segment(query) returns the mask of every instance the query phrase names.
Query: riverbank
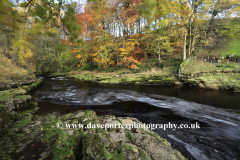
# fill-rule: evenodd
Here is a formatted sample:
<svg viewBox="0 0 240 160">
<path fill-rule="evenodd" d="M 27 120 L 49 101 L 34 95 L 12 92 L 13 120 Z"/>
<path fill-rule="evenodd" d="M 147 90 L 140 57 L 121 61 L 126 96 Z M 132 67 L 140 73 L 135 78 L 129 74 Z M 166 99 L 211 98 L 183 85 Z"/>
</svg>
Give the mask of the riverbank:
<svg viewBox="0 0 240 160">
<path fill-rule="evenodd" d="M 122 84 L 145 85 L 170 85 L 187 86 L 197 88 L 213 90 L 218 90 L 229 91 L 240 92 L 240 69 L 237 64 L 235 68 L 231 68 L 226 64 L 222 64 L 223 67 L 218 67 L 218 64 L 214 64 L 207 62 L 192 62 L 186 66 L 184 72 L 179 75 L 174 75 L 170 74 L 162 70 L 155 70 L 138 73 L 133 73 L 127 70 L 107 73 L 103 72 L 89 71 L 73 71 L 66 73 L 54 73 L 49 76 L 64 76 L 70 78 L 76 78 L 81 80 L 84 82 L 105 83 L 108 84 Z M 190 66 L 194 66 L 195 64 L 195 68 Z"/>
<path fill-rule="evenodd" d="M 98 125 L 133 124 L 142 125 L 142 123 L 135 118 L 108 116 L 110 115 L 98 116 L 92 111 L 79 111 L 61 116 L 55 114 L 44 116 L 30 115 L 24 118 L 30 123 L 24 125 L 22 121 L 15 122 L 10 129 L 10 133 L 0 140 L 1 157 L 5 159 L 73 159 L 132 159 L 185 159 L 180 152 L 175 149 L 165 140 L 149 129 L 142 129 L 138 128 L 136 129 L 120 128 L 118 127 L 105 130 L 104 128 L 85 128 L 90 124 Z M 83 124 L 85 127 L 81 128 L 70 129 L 65 127 L 65 124 Z M 57 128 L 62 125 L 57 125 L 59 121 L 62 122 L 64 128 Z"/>
<path fill-rule="evenodd" d="M 171 156 L 171 159 L 185 159 L 180 152 L 173 148 L 170 143 L 165 140 L 149 129 L 139 129 L 141 128 L 133 129 L 115 127 L 107 130 L 103 128 L 85 128 L 86 125 L 92 124 L 101 126 L 102 125 L 128 124 L 143 125 L 141 122 L 134 118 L 109 116 L 110 115 L 101 116 L 97 116 L 95 112 L 87 110 L 63 115 L 61 116 L 55 113 L 50 115 L 40 116 L 37 115 L 38 106 L 36 102 L 32 101 L 32 97 L 28 93 L 41 85 L 44 81 L 40 80 L 34 80 L 28 85 L 21 86 L 17 88 L 13 88 L 6 90 L 0 92 L 0 105 L 1 109 L 0 116 L 1 120 L 0 151 L 1 149 L 0 156 L 2 160 L 15 159 L 99 159 L 167 159 Z M 57 122 L 63 122 L 63 127 L 65 124 L 83 124 L 84 128 L 69 129 L 65 127 L 61 128 L 57 128 Z"/>
<path fill-rule="evenodd" d="M 106 83 L 104 84 L 125 84 L 146 85 L 174 85 L 176 78 L 173 76 L 168 75 L 166 72 L 160 70 L 145 72 L 137 73 L 133 73 L 127 70 L 122 71 L 106 73 L 105 72 L 85 71 L 75 71 L 67 73 L 58 73 L 50 74 L 50 76 L 65 76 L 68 78 L 76 78 L 81 80 L 85 82 Z"/>
<path fill-rule="evenodd" d="M 217 90 L 231 91 L 238 92 L 240 93 L 240 67 L 239 63 L 231 62 L 230 63 L 226 61 L 227 62 L 214 63 L 199 61 L 193 58 L 195 57 L 190 57 L 183 62 L 180 67 L 179 81 L 185 85 L 187 86 L 204 89 Z"/>
<path fill-rule="evenodd" d="M 0 137 L 1 137 L 9 133 L 9 127 L 12 123 L 17 121 L 22 120 L 23 115 L 28 116 L 26 115 L 30 115 L 26 112 L 23 111 L 28 110 L 32 113 L 36 112 L 38 108 L 36 102 L 34 102 L 32 98 L 28 93 L 34 90 L 38 87 L 43 84 L 43 81 L 39 79 L 38 81 L 37 79 L 29 82 L 28 81 L 29 85 L 25 85 L 14 89 L 4 90 L 5 91 L 0 91 L 0 129 Z M 25 120 L 23 120 L 23 123 L 25 123 Z"/>
</svg>

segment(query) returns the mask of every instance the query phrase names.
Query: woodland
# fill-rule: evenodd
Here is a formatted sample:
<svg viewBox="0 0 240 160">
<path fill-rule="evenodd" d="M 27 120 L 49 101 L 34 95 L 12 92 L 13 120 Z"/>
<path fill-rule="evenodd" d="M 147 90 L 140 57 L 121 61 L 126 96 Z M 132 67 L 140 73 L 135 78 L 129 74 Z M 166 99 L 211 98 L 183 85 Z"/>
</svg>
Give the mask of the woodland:
<svg viewBox="0 0 240 160">
<path fill-rule="evenodd" d="M 172 1 L 166 0 L 114 0 L 68 1 L 61 0 L 57 1 L 51 0 L 31 0 L 21 1 L 1 0 L 0 13 L 0 52 L 10 59 L 12 64 L 13 63 L 34 73 L 44 73 L 61 71 L 69 73 L 72 69 L 106 71 L 112 71 L 120 69 L 129 69 L 138 72 L 148 69 L 149 66 L 161 69 L 172 65 L 172 69 L 176 74 L 180 63 L 192 55 L 197 55 L 204 52 L 202 59 L 209 62 L 212 55 L 218 59 L 229 59 L 229 56 L 234 56 L 236 62 L 240 54 L 239 44 L 240 22 L 240 4 L 238 0 L 176 0 Z M 230 50 L 232 45 L 235 51 Z"/>
<path fill-rule="evenodd" d="M 239 135 L 239 127 L 240 59 L 240 0 L 234 0 L 71 0 L 0 0 L 0 159 L 57 159 L 159 159 L 236 159 L 240 158 Z M 75 128 L 76 132 L 70 128 L 66 127 L 59 129 L 59 124 L 82 124 L 86 126 L 90 123 L 98 125 L 117 124 L 142 124 L 141 119 L 151 124 L 178 124 L 199 122 L 204 127 L 196 131 L 190 128 L 174 131 L 164 129 L 164 133 L 161 138 L 158 132 L 137 128 L 126 129 L 112 128 L 107 130 L 102 128 Z M 202 89 L 232 91 L 228 92 L 207 91 Z M 186 87 L 184 85 L 197 88 L 197 89 Z"/>
</svg>

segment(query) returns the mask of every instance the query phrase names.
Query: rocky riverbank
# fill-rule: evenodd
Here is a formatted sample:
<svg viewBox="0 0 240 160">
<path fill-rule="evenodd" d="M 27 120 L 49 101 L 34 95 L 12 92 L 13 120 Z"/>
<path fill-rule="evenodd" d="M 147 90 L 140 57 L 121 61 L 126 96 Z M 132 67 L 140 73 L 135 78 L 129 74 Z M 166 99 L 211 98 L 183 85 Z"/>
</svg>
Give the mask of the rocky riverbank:
<svg viewBox="0 0 240 160">
<path fill-rule="evenodd" d="M 105 159 L 185 159 L 180 152 L 175 149 L 164 139 L 159 136 L 149 129 L 142 129 L 138 128 L 132 129 L 115 127 L 117 128 L 109 128 L 106 130 L 103 128 L 84 128 L 90 124 L 98 125 L 125 124 L 143 124 L 135 118 L 108 116 L 110 115 L 98 116 L 92 111 L 79 111 L 61 116 L 55 113 L 51 115 L 41 116 L 37 116 L 37 103 L 33 102 L 31 96 L 27 94 L 42 84 L 42 80 L 37 80 L 27 85 L 21 86 L 17 88 L 3 91 L 0 92 L 0 105 L 1 109 L 0 116 L 1 133 L 0 138 L 0 158 L 4 160 L 11 159 L 21 159 L 21 160 L 36 159 Z M 83 128 L 78 127 L 74 129 L 67 128 L 64 124 L 84 124 Z M 63 122 L 63 128 L 58 128 L 58 122 Z"/>
<path fill-rule="evenodd" d="M 129 130 L 128 128 L 113 128 L 105 130 L 104 128 L 84 128 L 90 124 L 100 125 L 123 124 L 143 124 L 135 118 L 108 116 L 110 115 L 98 116 L 92 111 L 86 111 L 79 111 L 61 116 L 54 114 L 46 116 L 40 116 L 29 114 L 30 116 L 22 117 L 30 122 L 28 124 L 22 125 L 23 121 L 18 121 L 14 123 L 10 129 L 10 133 L 0 140 L 0 150 L 2 151 L 1 156 L 4 159 L 73 159 L 121 159 L 185 159 L 180 152 L 175 149 L 164 139 L 160 137 L 149 129 L 133 129 Z M 77 127 L 79 128 L 71 129 L 65 127 L 65 124 L 84 124 L 83 128 Z M 58 128 L 58 122 L 63 122 L 63 128 Z M 26 111 L 26 114 L 31 112 Z"/>
<path fill-rule="evenodd" d="M 0 137 L 8 133 L 9 129 L 9 125 L 11 125 L 14 121 L 18 120 L 18 112 L 21 112 L 25 110 L 30 109 L 32 112 L 37 110 L 37 105 L 36 103 L 32 101 L 32 96 L 26 94 L 40 86 L 43 82 L 42 80 L 38 79 L 31 81 L 27 83 L 29 85 L 25 85 L 14 89 L 5 90 L 0 92 L 0 132 Z"/>
</svg>

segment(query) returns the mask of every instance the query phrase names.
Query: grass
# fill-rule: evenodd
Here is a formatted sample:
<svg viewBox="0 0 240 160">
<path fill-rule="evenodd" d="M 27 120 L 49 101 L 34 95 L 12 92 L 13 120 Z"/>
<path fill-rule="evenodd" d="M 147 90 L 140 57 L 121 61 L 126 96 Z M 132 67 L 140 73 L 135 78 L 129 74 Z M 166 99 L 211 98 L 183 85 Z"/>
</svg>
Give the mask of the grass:
<svg viewBox="0 0 240 160">
<path fill-rule="evenodd" d="M 29 100 L 30 96 L 28 95 L 24 95 L 26 94 L 33 89 L 35 89 L 41 82 L 42 84 L 42 80 L 39 80 L 35 82 L 28 86 L 24 86 L 13 89 L 2 91 L 0 93 L 0 103 L 5 103 L 11 100 L 15 99 L 22 98 L 26 99 L 27 97 Z"/>
<path fill-rule="evenodd" d="M 0 84 L 12 83 L 14 82 L 21 81 L 25 80 L 28 75 L 30 77 L 28 78 L 34 77 L 34 75 L 29 73 L 30 72 L 26 70 L 19 66 L 15 64 L 12 64 L 12 61 L 6 57 L 2 54 L 0 52 Z"/>
<path fill-rule="evenodd" d="M 203 83 L 207 89 L 220 89 L 225 90 L 240 91 L 240 75 L 238 74 L 233 73 L 229 74 L 215 75 L 203 76 L 196 78 Z"/>
<path fill-rule="evenodd" d="M 240 42 L 240 38 L 238 39 L 234 39 L 230 41 L 228 45 L 226 50 L 220 51 L 219 52 L 221 56 L 227 57 L 234 54 L 236 57 L 240 57 L 240 44 L 239 46 Z"/>
<path fill-rule="evenodd" d="M 219 63 L 201 62 L 202 61 L 198 62 L 193 60 L 194 61 L 190 61 L 185 67 L 184 73 L 189 75 L 193 75 L 201 73 L 206 73 L 223 72 L 239 72 L 240 70 L 240 66 L 239 64 L 229 63 Z"/>
<path fill-rule="evenodd" d="M 152 78 L 152 79 L 156 79 L 156 77 L 159 77 L 161 79 L 169 76 L 170 75 L 166 72 L 168 71 L 158 70 L 160 71 L 150 71 L 146 72 L 136 73 L 122 72 L 124 71 L 105 73 L 101 72 L 101 73 L 98 72 L 82 71 L 77 74 L 73 74 L 72 77 L 78 78 L 78 79 L 86 81 L 90 81 L 102 83 L 118 84 L 121 83 L 133 83 L 131 84 L 140 83 L 148 83 L 148 80 Z"/>
</svg>

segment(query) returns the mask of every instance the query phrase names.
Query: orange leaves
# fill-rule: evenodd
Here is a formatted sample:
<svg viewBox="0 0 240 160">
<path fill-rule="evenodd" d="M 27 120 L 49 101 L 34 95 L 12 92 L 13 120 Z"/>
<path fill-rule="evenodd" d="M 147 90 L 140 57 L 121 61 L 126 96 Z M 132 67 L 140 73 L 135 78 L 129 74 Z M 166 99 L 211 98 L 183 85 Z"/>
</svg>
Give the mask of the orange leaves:
<svg viewBox="0 0 240 160">
<path fill-rule="evenodd" d="M 123 58 L 122 63 L 124 63 L 126 66 L 127 67 L 131 69 L 133 69 L 137 68 L 137 65 L 141 64 L 141 63 L 137 61 L 137 60 L 130 56 L 128 57 Z"/>
<path fill-rule="evenodd" d="M 125 64 L 128 68 L 134 69 L 137 68 L 136 64 L 140 64 L 140 62 L 138 62 L 134 57 L 133 59 L 134 54 L 136 58 L 137 57 L 136 55 L 141 52 L 141 49 L 138 47 L 136 47 L 140 45 L 139 44 L 135 39 L 128 39 L 126 43 L 126 48 L 119 48 L 118 50 L 121 60 L 121 62 Z"/>
<path fill-rule="evenodd" d="M 74 48 L 71 52 L 75 54 L 81 53 L 80 52 L 80 50 L 78 48 Z"/>
</svg>

